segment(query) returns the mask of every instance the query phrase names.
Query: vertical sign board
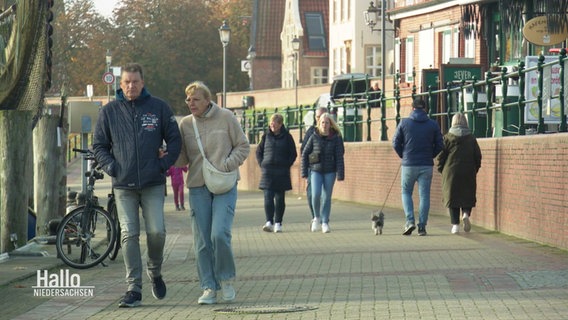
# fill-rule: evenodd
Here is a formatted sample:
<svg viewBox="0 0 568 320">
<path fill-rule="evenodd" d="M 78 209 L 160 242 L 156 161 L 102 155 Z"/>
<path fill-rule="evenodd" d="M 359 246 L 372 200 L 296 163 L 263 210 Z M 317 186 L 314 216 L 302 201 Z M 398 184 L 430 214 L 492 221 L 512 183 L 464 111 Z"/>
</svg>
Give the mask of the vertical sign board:
<svg viewBox="0 0 568 320">
<path fill-rule="evenodd" d="M 543 108 L 543 118 L 545 124 L 560 124 L 560 109 L 561 105 L 558 96 L 560 92 L 561 85 L 560 72 L 560 64 L 555 64 L 543 68 L 543 90 L 542 94 Z M 526 73 L 525 89 L 525 100 L 535 100 L 538 96 L 538 70 L 533 70 Z M 525 105 L 524 115 L 525 123 L 534 124 L 538 123 L 538 102 L 530 102 Z M 525 63 L 526 69 L 537 66 L 539 56 L 527 56 Z M 545 56 L 544 64 L 558 60 L 558 56 Z M 565 97 L 565 111 L 568 111 L 566 108 L 568 105 L 568 94 Z M 565 84 L 568 84 L 568 71 L 563 79 Z"/>
<path fill-rule="evenodd" d="M 440 86 L 439 75 L 439 69 L 422 69 L 422 87 L 421 92 L 428 92 L 430 86 L 433 91 L 439 90 Z M 438 98 L 439 94 L 434 94 L 432 97 L 433 101 L 429 105 L 434 107 L 434 110 L 438 111 Z"/>
<path fill-rule="evenodd" d="M 101 101 L 73 101 L 69 103 L 69 133 L 74 133 L 78 134 L 85 133 L 92 133 L 96 124 L 98 117 L 99 111 L 102 105 Z"/>
</svg>

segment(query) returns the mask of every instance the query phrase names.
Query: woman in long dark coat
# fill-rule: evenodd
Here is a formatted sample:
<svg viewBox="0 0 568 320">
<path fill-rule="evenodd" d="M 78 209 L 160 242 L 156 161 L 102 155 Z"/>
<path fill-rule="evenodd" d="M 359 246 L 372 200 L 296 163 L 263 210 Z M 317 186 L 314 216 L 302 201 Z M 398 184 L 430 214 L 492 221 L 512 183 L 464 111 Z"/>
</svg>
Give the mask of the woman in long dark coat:
<svg viewBox="0 0 568 320">
<path fill-rule="evenodd" d="M 476 175 L 481 166 L 482 155 L 478 143 L 468 127 L 467 120 L 463 113 L 456 113 L 452 119 L 452 126 L 449 131 L 444 137 L 444 148 L 438 156 L 438 170 L 442 175 L 442 196 L 445 206 L 449 208 L 452 227 L 451 231 L 454 235 L 459 232 L 460 214 L 461 210 L 464 227 L 464 232 L 469 232 L 471 228 L 469 220 L 472 208 L 476 206 Z"/>
<path fill-rule="evenodd" d="M 263 136 L 259 145 L 256 151 L 256 157 L 262 173 L 259 188 L 264 190 L 264 204 L 266 220 L 263 230 L 267 232 L 282 232 L 282 222 L 285 209 L 285 191 L 292 189 L 290 173 L 290 169 L 294 162 L 297 156 L 295 141 L 283 124 L 283 116 L 277 113 L 271 117 L 268 130 Z"/>
</svg>

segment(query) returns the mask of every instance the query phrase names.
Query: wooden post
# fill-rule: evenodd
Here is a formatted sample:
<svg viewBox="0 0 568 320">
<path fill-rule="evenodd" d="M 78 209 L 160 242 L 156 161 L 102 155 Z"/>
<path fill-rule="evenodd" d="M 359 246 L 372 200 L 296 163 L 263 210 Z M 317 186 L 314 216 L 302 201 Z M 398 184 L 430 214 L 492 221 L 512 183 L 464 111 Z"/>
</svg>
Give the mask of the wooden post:
<svg viewBox="0 0 568 320">
<path fill-rule="evenodd" d="M 27 240 L 29 186 L 32 180 L 32 156 L 30 152 L 32 141 L 32 132 L 31 128 L 32 112 L 28 111 L 9 110 L 0 112 L 0 173 L 0 218 L 0 253 L 8 252 L 15 249 L 14 243 L 19 247 L 25 245 Z"/>
<path fill-rule="evenodd" d="M 66 196 L 65 152 L 67 141 L 66 134 L 62 134 L 58 139 L 59 107 L 55 106 L 46 106 L 53 111 L 44 114 L 38 122 L 33 132 L 34 160 L 34 209 L 37 215 L 36 232 L 37 235 L 47 235 L 45 227 L 50 220 L 61 217 L 65 214 Z"/>
</svg>

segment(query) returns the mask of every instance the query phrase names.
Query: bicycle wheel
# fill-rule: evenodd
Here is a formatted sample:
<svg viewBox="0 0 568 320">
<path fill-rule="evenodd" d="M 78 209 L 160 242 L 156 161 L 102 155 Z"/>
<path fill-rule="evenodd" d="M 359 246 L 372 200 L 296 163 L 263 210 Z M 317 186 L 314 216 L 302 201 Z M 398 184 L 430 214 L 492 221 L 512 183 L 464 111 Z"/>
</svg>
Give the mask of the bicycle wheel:
<svg viewBox="0 0 568 320">
<path fill-rule="evenodd" d="M 101 208 L 93 208 L 91 214 L 90 219 L 85 223 L 87 227 L 82 226 L 82 215 L 87 213 L 84 206 L 74 210 L 64 217 L 59 226 L 56 237 L 56 247 L 59 258 L 70 267 L 81 269 L 89 268 L 96 265 L 105 259 L 112 250 L 117 237 L 114 223 L 108 212 Z"/>
<path fill-rule="evenodd" d="M 114 223 L 116 232 L 116 236 L 115 240 L 114 245 L 109 255 L 109 259 L 111 260 L 115 260 L 118 254 L 118 252 L 121 246 L 121 232 L 120 223 L 118 219 L 117 211 L 116 206 L 114 199 L 110 200 L 107 206 L 108 211 Z M 109 234 L 109 238 L 110 240 L 110 236 Z"/>
</svg>

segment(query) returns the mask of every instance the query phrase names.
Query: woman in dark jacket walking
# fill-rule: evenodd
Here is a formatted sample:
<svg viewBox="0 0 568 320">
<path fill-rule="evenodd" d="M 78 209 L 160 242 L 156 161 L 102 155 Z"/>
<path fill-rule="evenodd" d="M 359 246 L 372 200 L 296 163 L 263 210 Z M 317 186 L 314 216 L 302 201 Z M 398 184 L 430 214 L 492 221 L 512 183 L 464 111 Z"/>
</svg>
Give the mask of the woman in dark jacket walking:
<svg viewBox="0 0 568 320">
<path fill-rule="evenodd" d="M 344 149 L 343 140 L 338 126 L 329 114 L 325 112 L 319 119 L 315 133 L 311 135 L 302 153 L 302 177 L 310 180 L 312 196 L 312 204 L 314 211 L 314 217 L 311 223 L 311 231 L 314 232 L 318 230 L 321 222 L 322 233 L 330 233 L 329 221 L 331 205 L 331 197 L 335 180 L 344 181 Z M 310 173 L 308 178 L 308 168 Z"/>
<path fill-rule="evenodd" d="M 463 214 L 462 217 L 465 232 L 469 232 L 471 227 L 469 220 L 472 208 L 476 206 L 476 176 L 481 164 L 482 155 L 478 143 L 468 127 L 466 117 L 461 113 L 456 113 L 452 119 L 452 126 L 443 139 L 444 147 L 442 151 L 438 156 L 438 170 L 442 175 L 442 195 L 445 206 L 449 208 L 452 227 L 451 233 L 455 234 L 459 232 L 460 214 L 460 209 Z"/>
<path fill-rule="evenodd" d="M 264 204 L 266 220 L 263 230 L 267 232 L 282 232 L 282 222 L 285 209 L 285 191 L 292 189 L 290 173 L 290 169 L 294 162 L 297 156 L 295 141 L 283 124 L 283 118 L 281 114 L 276 113 L 270 118 L 269 128 L 263 136 L 259 145 L 256 151 L 256 157 L 262 173 L 259 188 L 264 190 Z"/>
</svg>

